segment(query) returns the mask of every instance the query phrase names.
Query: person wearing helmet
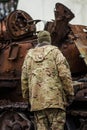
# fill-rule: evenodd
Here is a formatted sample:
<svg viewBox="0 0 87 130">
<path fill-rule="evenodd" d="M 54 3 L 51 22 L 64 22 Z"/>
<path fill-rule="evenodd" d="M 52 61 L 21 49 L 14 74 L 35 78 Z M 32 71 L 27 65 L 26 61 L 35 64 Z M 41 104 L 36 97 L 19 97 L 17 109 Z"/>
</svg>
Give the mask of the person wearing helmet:
<svg viewBox="0 0 87 130">
<path fill-rule="evenodd" d="M 69 65 L 66 59 L 58 48 L 58 47 L 52 45 L 51 42 L 51 37 L 49 32 L 47 31 L 40 31 L 38 34 L 38 43 L 36 47 L 34 48 L 29 50 L 25 58 L 22 68 L 22 74 L 21 78 L 22 90 L 23 98 L 27 100 L 29 102 L 30 106 L 30 111 L 34 112 L 34 114 L 36 125 L 36 129 L 39 130 L 64 130 L 64 126 L 66 119 L 66 107 L 68 104 L 68 98 L 74 96 L 74 92 L 72 82 L 71 74 L 70 70 Z"/>
</svg>

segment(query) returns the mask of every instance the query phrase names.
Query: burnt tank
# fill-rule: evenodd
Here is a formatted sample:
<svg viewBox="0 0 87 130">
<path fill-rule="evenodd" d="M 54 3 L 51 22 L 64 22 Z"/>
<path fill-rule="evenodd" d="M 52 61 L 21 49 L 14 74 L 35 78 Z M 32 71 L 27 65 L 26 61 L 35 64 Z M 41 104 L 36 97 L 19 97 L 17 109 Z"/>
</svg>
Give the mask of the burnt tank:
<svg viewBox="0 0 87 130">
<path fill-rule="evenodd" d="M 63 54 L 66 58 L 70 66 L 71 74 L 72 74 L 73 84 L 75 95 L 75 99 L 71 105 L 67 108 L 67 119 L 66 123 L 65 130 L 87 130 L 87 26 L 79 25 L 73 25 L 69 23 L 75 16 L 72 12 L 72 11 L 62 4 L 60 3 L 56 3 L 54 12 L 55 20 L 53 21 L 48 21 L 45 26 L 45 30 L 48 30 L 51 34 L 52 40 L 52 44 L 57 46 L 61 50 Z"/>
<path fill-rule="evenodd" d="M 26 54 L 28 50 L 35 47 L 37 43 L 37 37 L 36 24 L 42 20 L 33 20 L 33 19 L 30 15 L 25 12 L 21 10 L 16 10 L 12 12 L 7 16 L 7 17 L 0 22 L 0 130 L 35 130 L 34 126 L 33 115 L 34 114 L 29 111 L 28 103 L 23 100 L 21 90 L 21 68 Z M 67 115 L 65 127 L 65 130 L 87 130 L 87 27 L 82 25 L 73 25 L 69 23 L 75 16 L 74 15 L 67 7 L 60 3 L 56 3 L 54 13 L 55 17 L 54 21 L 48 21 L 43 29 L 49 31 L 51 34 L 52 40 L 52 44 L 58 47 L 62 52 L 64 56 L 65 56 L 69 63 L 73 81 L 73 85 L 75 94 L 75 98 L 73 102 L 71 103 L 67 109 Z"/>
<path fill-rule="evenodd" d="M 20 80 L 21 76 L 21 69 L 24 59 L 25 56 L 27 52 L 30 48 L 33 48 L 36 43 L 37 36 L 36 35 L 36 22 L 37 24 L 38 20 L 33 20 L 31 16 L 25 12 L 20 10 L 16 10 L 12 12 L 5 18 L 5 19 L 0 22 L 0 130 L 33 130 L 34 128 L 33 122 L 32 121 L 33 115 L 31 114 L 30 116 L 28 108 L 28 103 L 24 101 L 23 100 L 21 92 L 21 84 Z"/>
</svg>

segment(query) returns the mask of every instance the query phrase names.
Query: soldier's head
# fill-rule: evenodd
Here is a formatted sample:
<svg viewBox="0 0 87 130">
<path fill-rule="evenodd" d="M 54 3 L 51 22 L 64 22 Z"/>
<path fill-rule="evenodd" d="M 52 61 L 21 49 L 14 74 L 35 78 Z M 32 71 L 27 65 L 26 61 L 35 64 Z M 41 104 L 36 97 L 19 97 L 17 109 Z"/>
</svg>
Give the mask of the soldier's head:
<svg viewBox="0 0 87 130">
<path fill-rule="evenodd" d="M 38 38 L 38 43 L 40 43 L 47 42 L 51 44 L 51 37 L 49 32 L 47 31 L 40 31 L 37 36 Z"/>
</svg>

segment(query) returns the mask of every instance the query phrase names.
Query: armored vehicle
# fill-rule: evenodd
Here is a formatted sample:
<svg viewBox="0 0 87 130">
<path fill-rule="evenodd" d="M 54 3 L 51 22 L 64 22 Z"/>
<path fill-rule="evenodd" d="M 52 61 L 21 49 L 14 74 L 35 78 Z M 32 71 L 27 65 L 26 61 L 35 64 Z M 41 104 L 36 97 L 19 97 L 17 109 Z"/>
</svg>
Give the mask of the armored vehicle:
<svg viewBox="0 0 87 130">
<path fill-rule="evenodd" d="M 73 25 L 69 23 L 75 16 L 71 11 L 71 10 L 66 7 L 62 4 L 60 3 L 56 3 L 54 12 L 55 20 L 51 22 L 50 21 L 46 23 L 45 28 L 45 30 L 48 30 L 51 34 L 52 40 L 52 44 L 58 46 L 61 51 L 66 58 L 70 66 L 71 74 L 72 74 L 73 84 L 75 95 L 75 99 L 73 103 L 67 109 L 67 117 L 66 128 L 64 129 L 73 130 L 86 130 L 87 128 L 87 27 L 82 25 Z"/>
</svg>

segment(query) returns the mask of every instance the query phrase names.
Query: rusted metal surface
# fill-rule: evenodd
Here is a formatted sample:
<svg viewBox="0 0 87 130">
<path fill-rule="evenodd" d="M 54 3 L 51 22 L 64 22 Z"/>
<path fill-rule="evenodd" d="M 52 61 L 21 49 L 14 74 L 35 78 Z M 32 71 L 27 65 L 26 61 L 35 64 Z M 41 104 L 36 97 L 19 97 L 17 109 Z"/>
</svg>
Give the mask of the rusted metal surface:
<svg viewBox="0 0 87 130">
<path fill-rule="evenodd" d="M 46 27 L 45 25 L 45 30 L 49 31 L 51 34 L 52 40 L 52 44 L 57 46 L 61 50 L 63 54 L 66 58 L 70 66 L 71 74 L 72 74 L 73 84 L 75 95 L 75 99 L 73 103 L 68 107 L 67 112 L 68 120 L 67 118 L 66 126 L 65 130 L 86 130 L 87 128 L 87 27 L 82 25 L 75 25 L 69 24 L 69 22 L 74 16 L 74 14 L 68 8 L 63 5 L 59 3 L 56 3 L 55 8 L 54 14 L 55 16 L 55 20 L 53 21 L 47 22 Z"/>
<path fill-rule="evenodd" d="M 19 44 L 15 43 L 11 43 L 11 45 L 7 46 L 6 47 L 3 51 L 0 52 L 0 60 L 1 58 L 0 63 L 0 80 L 1 80 L 0 82 L 7 79 L 7 80 L 11 81 L 11 79 L 16 81 L 16 79 L 19 79 L 21 72 L 21 67 L 25 56 L 29 48 L 30 49 L 33 45 L 31 43 L 27 43 L 27 44 L 23 42 L 24 43 Z M 0 86 L 2 86 L 1 83 Z"/>
<path fill-rule="evenodd" d="M 55 20 L 52 22 L 48 22 L 45 27 L 45 29 L 49 31 L 51 33 L 52 39 L 52 44 L 58 46 L 59 48 L 62 52 L 68 61 L 70 65 L 70 67 L 72 74 L 80 74 L 80 75 L 87 72 L 87 65 L 84 63 L 87 62 L 87 46 L 86 48 L 87 42 L 86 44 L 87 40 L 87 36 L 86 32 L 83 31 L 86 30 L 86 27 L 81 25 L 70 25 L 69 22 L 74 16 L 74 14 L 70 11 L 72 10 L 66 9 L 68 8 L 63 5 L 59 3 L 57 3 L 55 7 Z"/>
<path fill-rule="evenodd" d="M 1 98 L 5 98 L 9 99 L 13 101 L 20 101 L 22 100 L 21 89 L 21 69 L 24 59 L 25 56 L 29 48 L 30 50 L 30 48 L 34 46 L 31 43 L 27 42 L 23 43 L 25 42 L 19 44 L 15 43 L 11 43 L 11 45 L 7 46 L 5 49 L 0 52 L 0 60 L 1 58 L 0 63 L 0 89 L 1 87 L 0 92 L 0 96 Z"/>
<path fill-rule="evenodd" d="M 24 114 L 15 112 L 16 111 L 12 112 L 14 111 L 9 111 L 2 113 L 0 117 L 0 126 L 1 130 L 34 130 L 33 123 L 27 119 L 27 118 Z"/>
<path fill-rule="evenodd" d="M 87 82 L 83 82 L 73 81 L 74 90 L 76 91 L 74 91 L 76 96 L 75 100 L 81 100 L 79 101 L 83 100 L 81 101 L 87 101 Z"/>
<path fill-rule="evenodd" d="M 33 33 L 36 31 L 36 27 L 34 23 L 32 17 L 25 12 L 20 10 L 19 10 L 12 12 L 7 18 L 7 24 L 6 24 L 9 35 L 13 38 L 16 39 L 23 37 L 26 35 L 30 36 L 34 34 Z M 32 22 L 29 21 L 31 21 L 32 19 Z"/>
<path fill-rule="evenodd" d="M 13 110 L 24 111 L 25 109 L 25 111 L 29 109 L 28 107 L 28 103 L 23 101 L 17 102 L 12 102 L 9 100 L 4 99 L 2 100 L 1 98 L 0 103 L 0 111 L 1 113 L 4 109 L 4 111 Z"/>
<path fill-rule="evenodd" d="M 48 23 L 47 24 L 45 28 L 47 30 L 51 33 L 52 40 L 52 44 L 55 45 L 61 44 L 60 41 L 61 43 L 61 39 L 62 41 L 64 37 L 65 39 L 65 37 L 69 32 L 68 22 L 74 17 L 74 15 L 71 11 L 71 10 L 67 8 L 67 7 L 60 3 L 56 3 L 54 12 L 55 18 L 56 19 L 52 22 Z"/>
<path fill-rule="evenodd" d="M 0 115 L 0 130 L 34 130 L 34 128 L 33 115 L 29 113 L 30 112 L 27 110 L 29 109 L 28 104 L 29 103 L 24 102 L 20 102 L 12 103 L 8 101 L 4 100 L 6 101 L 2 101 L 2 103 L 0 100 L 0 104 L 3 104 L 1 105 L 0 106 L 0 112 L 2 112 Z M 22 113 L 25 111 L 28 112 L 28 114 L 27 112 L 26 114 Z"/>
<path fill-rule="evenodd" d="M 75 41 L 76 46 L 78 49 L 80 53 L 80 57 L 83 58 L 83 59 L 85 62 L 87 66 L 87 27 L 85 26 L 81 26 L 77 25 L 79 26 L 73 25 L 75 26 L 71 26 L 71 29 L 75 37 L 74 43 Z"/>
<path fill-rule="evenodd" d="M 12 41 L 17 40 L 18 42 L 21 38 L 23 42 L 26 38 L 32 40 L 30 39 L 34 39 L 36 31 L 36 25 L 39 21 L 40 23 L 40 20 L 33 20 L 31 16 L 25 12 L 21 10 L 18 10 L 11 12 L 4 20 L 0 22 L 0 41 L 2 42 L 3 39 L 5 43 L 6 39 L 8 42 L 9 40 Z"/>
<path fill-rule="evenodd" d="M 0 99 L 6 99 L 15 102 L 22 101 L 21 88 L 21 68 L 26 54 L 29 49 L 34 47 L 34 43 L 36 42 L 36 38 L 35 31 L 36 31 L 35 26 L 36 22 L 38 22 L 38 20 L 36 21 L 31 18 L 31 16 L 30 16 L 26 13 L 23 11 L 17 10 L 13 12 L 6 18 L 6 20 L 1 21 L 0 26 L 1 24 L 0 33 L 1 31 L 0 40 Z M 28 31 L 25 30 L 27 29 Z"/>
<path fill-rule="evenodd" d="M 77 48 L 73 40 L 73 43 L 70 44 L 69 41 L 67 41 L 60 46 L 59 47 L 62 52 L 68 61 L 68 63 L 69 63 L 72 74 L 81 74 L 86 73 L 87 69 L 87 68 L 83 60 L 80 56 L 80 53 Z"/>
<path fill-rule="evenodd" d="M 21 71 L 23 62 L 26 54 L 28 50 L 34 47 L 34 43 L 35 45 L 37 43 L 36 28 L 35 24 L 40 21 L 38 20 L 33 20 L 32 17 L 25 12 L 23 11 L 17 10 L 9 14 L 9 15 L 6 19 L 0 22 L 0 113 L 1 111 L 0 118 L 0 130 L 34 130 L 34 125 L 31 118 L 29 111 L 29 107 L 28 103 L 23 100 L 21 90 Z M 28 113 L 26 118 L 26 113 Z"/>
</svg>

